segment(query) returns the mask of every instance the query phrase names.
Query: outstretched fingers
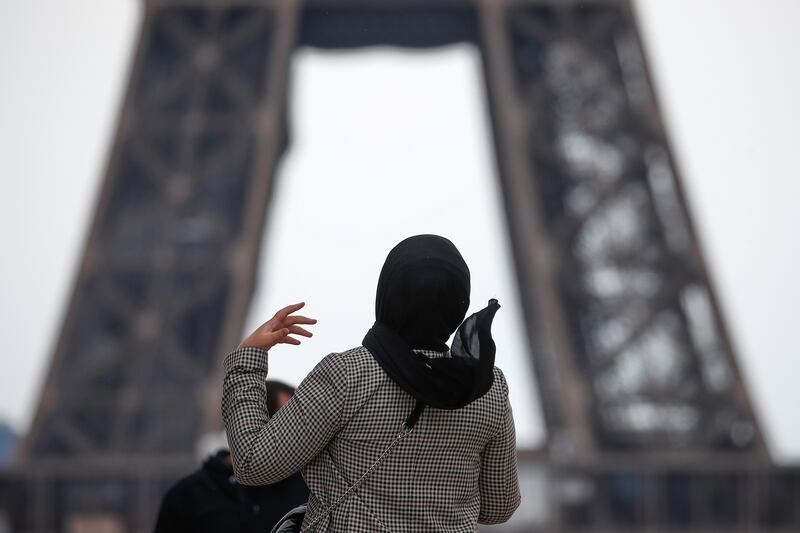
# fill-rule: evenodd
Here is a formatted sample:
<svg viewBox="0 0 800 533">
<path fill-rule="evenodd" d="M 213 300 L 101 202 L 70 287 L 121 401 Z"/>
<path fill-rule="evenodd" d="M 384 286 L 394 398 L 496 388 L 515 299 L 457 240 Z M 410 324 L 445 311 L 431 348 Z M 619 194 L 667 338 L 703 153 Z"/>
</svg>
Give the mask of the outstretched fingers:
<svg viewBox="0 0 800 533">
<path fill-rule="evenodd" d="M 297 324 L 307 324 L 311 325 L 316 324 L 317 320 L 315 319 L 299 315 L 295 315 L 291 316 L 288 316 L 282 323 L 287 326 L 291 326 Z"/>
<path fill-rule="evenodd" d="M 299 326 L 291 326 L 288 328 L 291 334 L 300 335 L 306 337 L 312 337 L 313 335 L 311 332 Z"/>
<path fill-rule="evenodd" d="M 287 335 L 280 340 L 279 343 L 295 345 L 300 345 L 301 341 L 293 337 Z"/>
<path fill-rule="evenodd" d="M 311 337 L 314 335 L 311 332 L 296 324 L 315 324 L 318 320 L 296 314 L 295 316 L 288 316 L 281 322 L 291 335 L 297 335 L 305 337 Z M 293 336 L 285 335 L 278 342 L 286 344 L 296 345 L 300 345 L 301 341 Z"/>
<path fill-rule="evenodd" d="M 280 310 L 275 314 L 274 318 L 282 322 L 292 313 L 293 313 L 304 307 L 305 303 L 300 301 L 299 303 L 290 305 L 285 307 Z"/>
<path fill-rule="evenodd" d="M 257 347 L 267 350 L 278 343 L 296 345 L 301 344 L 300 340 L 293 336 L 312 337 L 312 333 L 298 324 L 311 325 L 316 324 L 318 320 L 305 316 L 292 314 L 305 306 L 304 301 L 284 307 L 278 311 L 273 317 L 258 328 L 248 337 L 240 343 L 239 347 Z"/>
</svg>

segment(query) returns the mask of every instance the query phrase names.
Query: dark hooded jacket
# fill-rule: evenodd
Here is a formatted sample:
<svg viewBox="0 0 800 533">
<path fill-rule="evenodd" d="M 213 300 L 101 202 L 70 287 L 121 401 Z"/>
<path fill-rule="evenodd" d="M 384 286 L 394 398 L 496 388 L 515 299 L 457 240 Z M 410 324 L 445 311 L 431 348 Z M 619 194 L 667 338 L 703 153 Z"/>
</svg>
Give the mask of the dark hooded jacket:
<svg viewBox="0 0 800 533">
<path fill-rule="evenodd" d="M 277 521 L 292 508 L 308 500 L 308 489 L 299 474 L 295 474 L 277 483 L 253 487 L 240 485 L 235 478 L 232 467 L 225 460 L 230 454 L 226 451 L 220 451 L 205 460 L 200 469 L 177 482 L 164 496 L 155 529 L 155 533 L 232 533 L 243 532 L 264 533 L 269 532 Z"/>
</svg>

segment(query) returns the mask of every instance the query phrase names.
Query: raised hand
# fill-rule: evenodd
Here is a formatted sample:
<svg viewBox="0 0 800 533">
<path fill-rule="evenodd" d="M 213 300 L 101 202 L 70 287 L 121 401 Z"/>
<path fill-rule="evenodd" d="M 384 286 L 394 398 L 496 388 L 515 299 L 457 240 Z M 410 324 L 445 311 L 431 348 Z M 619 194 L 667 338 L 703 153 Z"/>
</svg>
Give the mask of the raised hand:
<svg viewBox="0 0 800 533">
<path fill-rule="evenodd" d="M 301 324 L 311 325 L 317 323 L 316 319 L 291 314 L 304 307 L 306 303 L 302 302 L 285 307 L 277 312 L 273 317 L 258 328 L 240 343 L 239 347 L 255 347 L 268 350 L 278 343 L 297 345 L 301 344 L 300 340 L 289 335 L 297 335 L 311 338 L 312 333 L 298 325 Z"/>
</svg>

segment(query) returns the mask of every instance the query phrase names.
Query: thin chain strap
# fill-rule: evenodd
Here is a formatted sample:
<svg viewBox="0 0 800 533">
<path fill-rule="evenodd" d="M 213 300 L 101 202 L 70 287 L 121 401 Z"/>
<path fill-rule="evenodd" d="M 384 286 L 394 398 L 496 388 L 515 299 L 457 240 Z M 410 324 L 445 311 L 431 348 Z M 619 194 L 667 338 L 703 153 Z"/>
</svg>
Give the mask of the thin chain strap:
<svg viewBox="0 0 800 533">
<path fill-rule="evenodd" d="M 314 526 L 323 518 L 328 515 L 343 501 L 348 498 L 351 493 L 377 468 L 387 455 L 398 445 L 400 441 L 408 435 L 413 429 L 404 424 L 400 432 L 392 442 L 372 465 L 371 467 L 367 469 L 361 477 L 357 480 L 330 506 L 322 512 L 312 521 L 308 525 L 301 529 L 300 533 L 304 533 Z"/>
</svg>

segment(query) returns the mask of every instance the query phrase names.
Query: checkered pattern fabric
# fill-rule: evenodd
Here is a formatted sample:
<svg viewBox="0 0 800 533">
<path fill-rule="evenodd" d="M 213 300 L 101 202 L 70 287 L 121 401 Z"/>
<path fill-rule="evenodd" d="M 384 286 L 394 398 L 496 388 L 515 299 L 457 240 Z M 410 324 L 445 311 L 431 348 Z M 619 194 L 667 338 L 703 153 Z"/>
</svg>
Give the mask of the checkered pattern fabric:
<svg viewBox="0 0 800 533">
<path fill-rule="evenodd" d="M 300 470 L 311 491 L 305 525 L 334 501 L 371 466 L 399 432 L 402 424 L 415 405 L 415 400 L 392 381 L 363 346 L 326 356 L 299 385 L 294 398 L 270 419 L 266 407 L 267 352 L 256 348 L 239 348 L 225 358 L 226 373 L 222 408 L 236 475 L 244 485 L 271 484 Z M 387 457 L 353 494 L 314 527 L 313 531 L 356 532 L 469 532 L 477 530 L 477 524 L 506 522 L 520 503 L 517 473 L 515 433 L 506 380 L 501 371 L 495 367 L 495 383 L 486 395 L 461 409 L 449 411 L 427 407 L 412 432 Z M 428 357 L 447 355 L 423 351 Z"/>
</svg>

